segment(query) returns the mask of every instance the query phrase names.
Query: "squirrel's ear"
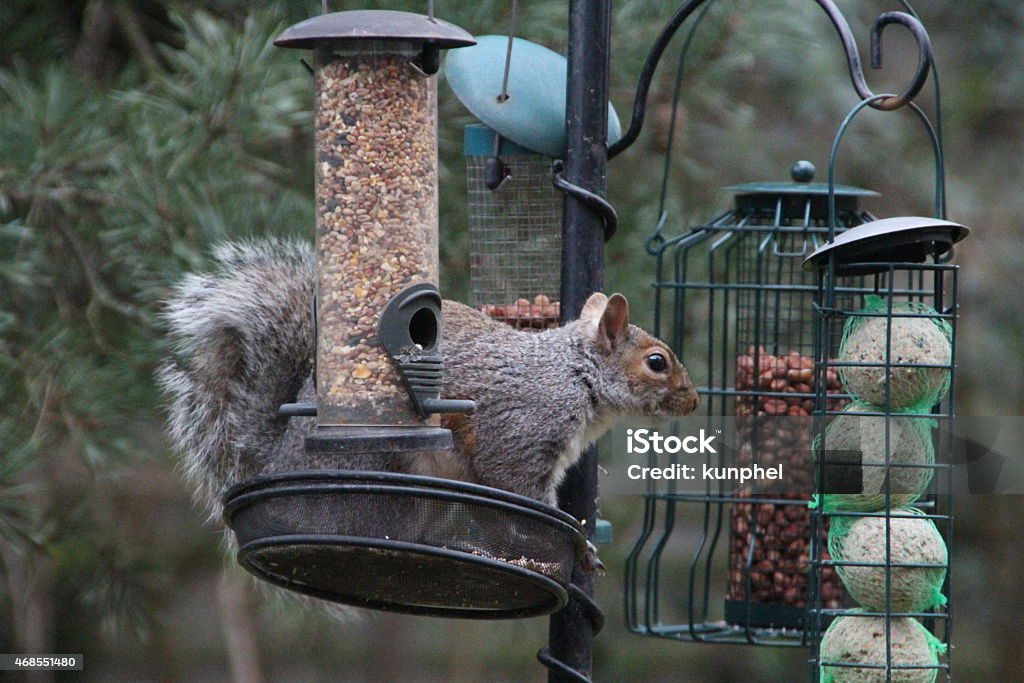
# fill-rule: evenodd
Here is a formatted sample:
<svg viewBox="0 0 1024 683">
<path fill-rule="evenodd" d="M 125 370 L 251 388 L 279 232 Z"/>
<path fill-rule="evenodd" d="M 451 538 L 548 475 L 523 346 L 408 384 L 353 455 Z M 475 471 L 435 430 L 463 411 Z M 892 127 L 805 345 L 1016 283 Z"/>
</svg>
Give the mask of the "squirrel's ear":
<svg viewBox="0 0 1024 683">
<path fill-rule="evenodd" d="M 617 293 L 608 298 L 598 329 L 598 338 L 600 343 L 610 349 L 614 348 L 621 342 L 625 340 L 628 334 L 629 318 L 628 300 L 622 295 Z"/>
<path fill-rule="evenodd" d="M 595 292 L 587 300 L 580 314 L 580 320 L 592 326 L 596 329 L 602 317 L 608 302 L 608 297 L 601 292 Z"/>
</svg>

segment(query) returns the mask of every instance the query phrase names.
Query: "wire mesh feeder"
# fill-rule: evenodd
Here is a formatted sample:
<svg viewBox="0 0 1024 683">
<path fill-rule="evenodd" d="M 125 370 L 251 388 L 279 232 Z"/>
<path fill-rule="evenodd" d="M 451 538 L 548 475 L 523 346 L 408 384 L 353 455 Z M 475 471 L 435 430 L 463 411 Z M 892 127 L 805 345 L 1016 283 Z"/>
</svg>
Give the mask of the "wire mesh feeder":
<svg viewBox="0 0 1024 683">
<path fill-rule="evenodd" d="M 267 475 L 239 484 L 225 494 L 225 518 L 238 539 L 240 564 L 255 575 L 279 586 L 326 600 L 363 607 L 420 615 L 490 619 L 527 617 L 555 612 L 566 604 L 571 570 L 586 548 L 579 522 L 559 510 L 525 497 L 467 483 L 391 473 L 324 470 Z"/>
<path fill-rule="evenodd" d="M 568 181 L 554 165 L 567 157 L 566 103 L 568 95 L 566 58 L 546 47 L 515 36 L 514 12 L 509 36 L 480 36 L 475 47 L 448 57 L 444 71 L 454 94 L 481 123 L 465 127 L 465 153 L 467 168 L 472 304 L 490 315 L 519 329 L 538 330 L 558 327 L 561 311 L 563 193 L 574 196 L 603 217 L 606 241 L 616 229 L 615 211 L 602 197 Z M 621 137 L 621 127 L 613 105 L 607 103 L 607 140 L 611 145 Z"/>
<path fill-rule="evenodd" d="M 557 327 L 560 313 L 559 298 L 561 264 L 562 194 L 552 183 L 552 159 L 517 146 L 481 123 L 465 127 L 465 151 L 467 168 L 472 304 L 498 320 L 504 321 L 520 329 L 544 329 Z"/>
<path fill-rule="evenodd" d="M 735 448 L 701 456 L 709 466 L 783 465 L 784 481 L 770 490 L 735 486 L 729 481 L 706 481 L 699 490 L 683 490 L 673 481 L 651 481 L 646 494 L 643 529 L 627 560 L 627 619 L 633 632 L 683 640 L 804 645 L 811 535 L 808 505 L 813 489 L 810 417 L 815 399 L 813 303 L 817 290 L 816 276 L 802 269 L 802 261 L 827 240 L 828 184 L 812 183 L 814 166 L 802 161 L 792 168 L 793 183 L 765 183 L 734 186 L 734 208 L 678 237 L 650 241 L 657 266 L 655 329 L 694 370 L 701 395 L 705 429 L 735 434 Z M 842 230 L 874 219 L 858 202 L 871 191 L 841 186 L 836 188 L 837 222 Z M 818 595 L 825 606 L 838 607 L 843 593 L 832 568 L 825 569 Z M 834 372 L 827 377 L 828 398 L 833 408 L 841 407 L 838 379 Z M 682 520 L 698 522 L 701 531 L 696 538 L 686 537 Z M 691 555 L 687 572 L 677 570 L 680 550 Z"/>
</svg>

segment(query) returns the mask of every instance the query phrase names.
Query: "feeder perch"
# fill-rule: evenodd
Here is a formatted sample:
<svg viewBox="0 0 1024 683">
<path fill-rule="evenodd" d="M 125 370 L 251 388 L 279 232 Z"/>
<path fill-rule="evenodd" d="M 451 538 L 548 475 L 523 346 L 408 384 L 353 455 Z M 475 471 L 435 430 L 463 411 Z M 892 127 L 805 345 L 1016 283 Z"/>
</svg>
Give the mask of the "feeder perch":
<svg viewBox="0 0 1024 683">
<path fill-rule="evenodd" d="M 273 584 L 326 600 L 379 609 L 425 615 L 494 618 L 530 616 L 554 611 L 566 604 L 569 575 L 585 544 L 579 524 L 553 507 L 486 487 L 397 473 L 407 459 L 440 455 L 452 448 L 451 432 L 440 427 L 438 412 L 472 412 L 473 402 L 439 398 L 444 368 L 441 298 L 438 289 L 438 205 L 436 77 L 440 49 L 471 45 L 475 40 L 460 28 L 426 16 L 390 11 L 355 11 L 320 15 L 286 29 L 275 42 L 279 46 L 312 50 L 315 101 L 316 285 L 316 403 L 282 405 L 281 416 L 316 415 L 316 426 L 303 444 L 312 461 L 329 463 L 333 457 L 355 469 L 273 473 L 240 483 L 224 495 L 225 518 L 239 542 L 238 561 L 249 571 Z"/>
</svg>

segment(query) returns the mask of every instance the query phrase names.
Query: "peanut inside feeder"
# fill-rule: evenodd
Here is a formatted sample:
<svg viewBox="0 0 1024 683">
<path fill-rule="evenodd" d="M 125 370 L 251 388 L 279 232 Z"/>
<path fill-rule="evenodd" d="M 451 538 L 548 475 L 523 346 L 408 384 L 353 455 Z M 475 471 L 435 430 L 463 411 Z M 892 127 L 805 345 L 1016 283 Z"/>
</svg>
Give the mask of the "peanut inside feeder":
<svg viewBox="0 0 1024 683">
<path fill-rule="evenodd" d="M 757 497 L 791 500 L 789 504 L 738 502 L 733 505 L 730 520 L 731 538 L 727 600 L 732 601 L 730 615 L 743 614 L 738 603 L 749 602 L 805 609 L 808 598 L 808 570 L 810 555 L 810 511 L 806 504 L 814 484 L 813 464 L 808 456 L 811 445 L 814 382 L 812 357 L 795 352 L 777 356 L 752 347 L 737 357 L 736 388 L 741 392 L 764 392 L 771 395 L 740 395 L 736 400 L 737 434 L 740 440 L 736 463 L 744 467 L 756 462 L 766 467 L 782 465 L 786 474 L 789 492 L 770 495 L 745 493 Z M 842 587 L 833 569 L 827 566 L 820 591 L 823 602 L 828 608 L 839 608 L 843 594 Z M 827 374 L 827 393 L 838 394 L 840 390 L 838 376 L 831 369 Z M 841 406 L 841 398 L 828 400 L 832 410 Z"/>
</svg>

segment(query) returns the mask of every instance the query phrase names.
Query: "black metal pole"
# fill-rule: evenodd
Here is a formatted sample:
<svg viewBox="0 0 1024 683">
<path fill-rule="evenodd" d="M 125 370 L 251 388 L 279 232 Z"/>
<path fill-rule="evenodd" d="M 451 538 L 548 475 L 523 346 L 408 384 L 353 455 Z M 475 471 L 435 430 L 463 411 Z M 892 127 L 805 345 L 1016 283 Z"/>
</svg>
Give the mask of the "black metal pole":
<svg viewBox="0 0 1024 683">
<path fill-rule="evenodd" d="M 608 84 L 611 0 L 569 0 L 567 101 L 567 148 L 563 177 L 567 181 L 603 197 L 606 188 Z M 564 202 L 561 292 L 560 291 L 562 322 L 577 319 L 588 296 L 603 287 L 603 261 L 604 223 L 601 216 L 570 192 Z M 548 677 L 549 683 L 559 683 L 590 678 L 592 671 L 592 649 L 596 623 L 593 610 L 584 598 L 572 595 L 567 607 L 550 617 L 548 655 L 581 676 L 552 666 Z M 598 492 L 596 448 L 590 448 L 568 475 L 559 494 L 561 508 L 584 523 L 588 538 L 593 539 L 596 519 Z M 594 577 L 577 569 L 572 574 L 572 582 L 587 598 L 594 594 Z"/>
</svg>

